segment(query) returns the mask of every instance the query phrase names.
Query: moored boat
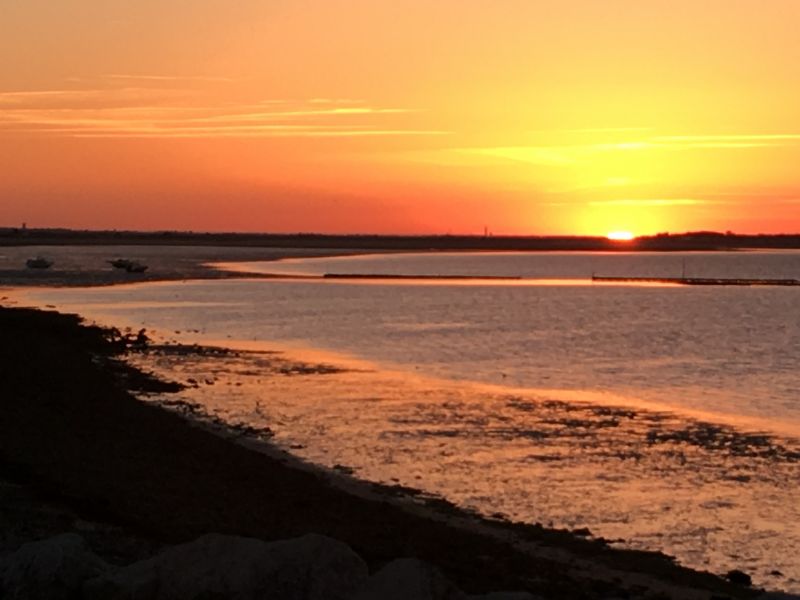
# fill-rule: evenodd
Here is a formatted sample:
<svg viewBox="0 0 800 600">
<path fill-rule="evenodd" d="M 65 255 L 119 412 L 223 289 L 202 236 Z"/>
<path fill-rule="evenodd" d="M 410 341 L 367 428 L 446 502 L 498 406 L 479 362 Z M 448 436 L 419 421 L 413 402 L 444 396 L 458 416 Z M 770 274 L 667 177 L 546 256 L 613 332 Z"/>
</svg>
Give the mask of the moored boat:
<svg viewBox="0 0 800 600">
<path fill-rule="evenodd" d="M 134 261 L 131 261 L 124 269 L 129 273 L 142 273 L 146 271 L 148 266 Z"/>
<path fill-rule="evenodd" d="M 129 259 L 122 258 L 118 258 L 113 260 L 109 260 L 108 263 L 111 264 L 114 268 L 127 270 L 129 266 L 134 262 Z"/>
<path fill-rule="evenodd" d="M 129 273 L 142 273 L 147 270 L 148 266 L 138 262 L 127 258 L 117 258 L 117 259 L 106 261 L 114 267 L 114 268 L 124 270 Z"/>
<path fill-rule="evenodd" d="M 53 261 L 45 258 L 41 256 L 36 257 L 27 259 L 26 264 L 27 267 L 33 269 L 46 269 L 51 267 L 54 263 Z"/>
</svg>

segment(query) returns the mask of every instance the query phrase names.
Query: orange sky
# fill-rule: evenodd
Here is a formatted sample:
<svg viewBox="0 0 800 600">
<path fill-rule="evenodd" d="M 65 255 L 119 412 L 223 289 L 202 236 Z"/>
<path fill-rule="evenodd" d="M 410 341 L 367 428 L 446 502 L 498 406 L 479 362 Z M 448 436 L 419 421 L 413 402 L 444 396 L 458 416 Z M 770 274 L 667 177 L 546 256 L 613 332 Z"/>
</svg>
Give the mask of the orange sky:
<svg viewBox="0 0 800 600">
<path fill-rule="evenodd" d="M 642 234 L 699 229 L 745 232 L 800 232 L 800 3 L 796 0 L 340 0 L 102 0 L 12 0 L 0 4 L 0 225 L 84 228 L 415 233 L 482 233 L 484 225 L 497 234 L 601 234 L 620 229 Z"/>
</svg>

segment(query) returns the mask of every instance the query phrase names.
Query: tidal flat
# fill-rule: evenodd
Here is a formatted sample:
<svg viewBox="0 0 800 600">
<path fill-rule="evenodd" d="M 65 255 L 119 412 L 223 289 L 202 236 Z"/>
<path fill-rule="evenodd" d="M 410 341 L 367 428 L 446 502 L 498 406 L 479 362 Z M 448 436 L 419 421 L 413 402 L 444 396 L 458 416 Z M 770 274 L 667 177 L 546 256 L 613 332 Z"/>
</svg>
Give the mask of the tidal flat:
<svg viewBox="0 0 800 600">
<path fill-rule="evenodd" d="M 255 437 L 262 437 L 307 462 L 373 482 L 416 491 L 408 497 L 443 500 L 484 517 L 570 529 L 620 548 L 661 549 L 684 564 L 722 574 L 742 567 L 762 585 L 796 585 L 797 514 L 793 498 L 800 461 L 800 445 L 797 440 L 646 407 L 611 405 L 577 395 L 556 400 L 529 391 L 461 384 L 372 368 L 360 361 L 335 362 L 335 357 L 314 352 L 253 350 L 193 351 L 192 347 L 157 346 L 131 358 L 132 363 L 168 379 L 184 382 L 187 387 L 167 399 L 155 394 L 144 399 L 205 421 L 228 424 Z"/>
</svg>

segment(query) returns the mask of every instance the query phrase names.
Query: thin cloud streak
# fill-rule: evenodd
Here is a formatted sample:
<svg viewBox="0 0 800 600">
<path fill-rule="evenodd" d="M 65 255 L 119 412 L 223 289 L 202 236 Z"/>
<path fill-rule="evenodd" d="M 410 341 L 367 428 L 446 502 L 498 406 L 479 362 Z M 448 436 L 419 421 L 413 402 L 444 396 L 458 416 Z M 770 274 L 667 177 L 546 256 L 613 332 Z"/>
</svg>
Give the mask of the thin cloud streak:
<svg viewBox="0 0 800 600">
<path fill-rule="evenodd" d="M 593 206 L 645 206 L 649 207 L 670 206 L 689 206 L 709 204 L 714 204 L 715 202 L 703 199 L 685 198 L 665 198 L 663 199 L 621 199 L 594 201 L 591 201 L 586 204 Z"/>
<path fill-rule="evenodd" d="M 301 130 L 261 129 L 246 128 L 241 130 L 222 129 L 212 130 L 196 130 L 166 131 L 160 130 L 156 132 L 136 131 L 105 132 L 99 131 L 81 131 L 72 133 L 71 137 L 82 138 L 163 138 L 167 139 L 180 138 L 248 138 L 263 137 L 284 138 L 288 137 L 311 138 L 344 137 L 409 136 L 437 136 L 451 134 L 446 131 L 420 130 L 345 130 L 331 131 L 315 129 Z"/>
<path fill-rule="evenodd" d="M 485 155 L 543 166 L 568 166 L 578 164 L 599 154 L 619 152 L 654 150 L 676 151 L 704 149 L 748 149 L 796 145 L 800 142 L 800 134 L 788 133 L 786 134 L 750 134 L 675 136 L 656 136 L 622 142 L 606 143 L 487 147 L 479 148 L 455 148 L 453 152 Z"/>
<path fill-rule="evenodd" d="M 484 148 L 475 148 L 455 149 L 458 152 L 483 155 L 543 166 L 556 166 L 561 167 L 574 165 L 585 159 L 597 154 L 615 151 L 633 151 L 652 147 L 647 142 L 625 142 L 612 144 L 561 145 L 545 146 L 527 146 Z"/>
<path fill-rule="evenodd" d="M 764 141 L 766 142 L 694 142 L 662 144 L 653 144 L 653 147 L 662 148 L 670 150 L 695 149 L 738 149 L 761 148 L 780 146 L 787 144 L 777 144 Z"/>
<path fill-rule="evenodd" d="M 189 82 L 193 81 L 204 82 L 232 82 L 236 80 L 228 77 L 214 76 L 190 76 L 168 75 L 153 75 L 121 74 L 109 74 L 104 77 L 110 80 L 127 80 L 150 81 L 158 82 L 183 81 Z"/>
<path fill-rule="evenodd" d="M 446 131 L 399 127 L 396 123 L 385 122 L 392 116 L 420 112 L 415 109 L 346 104 L 338 100 L 329 102 L 311 101 L 264 100 L 247 104 L 225 104 L 197 107 L 171 105 L 160 89 L 140 88 L 19 91 L 0 92 L 0 104 L 5 108 L 0 114 L 0 131 L 8 133 L 25 133 L 85 137 L 283 137 L 291 135 L 302 137 L 334 137 L 421 135 L 445 135 Z M 364 124 L 362 118 L 383 117 L 382 123 Z M 262 110 L 268 106 L 277 108 L 273 110 Z"/>
<path fill-rule="evenodd" d="M 184 90 L 175 88 L 165 89 L 156 89 L 143 87 L 129 86 L 127 87 L 109 89 L 99 88 L 69 89 L 31 90 L 20 90 L 0 91 L 0 100 L 9 99 L 18 102 L 23 102 L 27 99 L 33 99 L 45 97 L 50 98 L 61 98 L 65 100 L 71 99 L 76 97 L 87 98 L 107 99 L 110 97 L 115 99 L 131 92 L 135 93 L 152 94 L 155 92 L 161 94 L 166 91 L 186 91 Z"/>
<path fill-rule="evenodd" d="M 177 103 L 186 103 L 193 95 L 185 89 L 163 88 L 124 87 L 111 89 L 94 88 L 90 89 L 64 89 L 13 91 L 0 92 L 0 107 L 3 111 L 12 110 L 97 110 L 113 108 L 140 108 L 144 106 L 157 106 L 164 107 L 173 106 Z"/>
<path fill-rule="evenodd" d="M 432 135 L 445 135 L 450 132 L 434 130 L 411 130 L 376 128 L 365 125 L 301 124 L 264 124 L 242 125 L 200 126 L 183 123 L 169 125 L 147 124 L 137 121 L 128 122 L 93 119 L 66 119 L 43 122 L 18 124 L 12 121 L 0 122 L 0 131 L 16 133 L 31 132 L 64 135 L 75 137 L 285 137 L 289 136 L 306 137 L 341 137 L 407 135 L 411 136 Z"/>
<path fill-rule="evenodd" d="M 140 121 L 133 121 L 129 122 L 94 119 L 51 120 L 46 122 L 28 123 L 20 125 L 13 122 L 0 122 L 0 126 L 9 130 L 26 131 L 31 126 L 36 126 L 39 131 L 62 132 L 73 132 L 99 130 L 107 133 L 112 132 L 155 133 L 160 132 L 167 133 L 171 132 L 192 131 L 198 132 L 203 131 L 214 132 L 218 131 L 279 130 L 324 130 L 328 129 L 347 130 L 371 129 L 365 125 L 355 125 L 344 127 L 340 125 L 322 124 L 311 125 L 285 124 L 224 125 L 216 126 L 199 126 L 183 123 L 171 124 L 144 123 Z"/>
<path fill-rule="evenodd" d="M 200 123 L 236 124 L 249 123 L 257 124 L 267 121 L 302 120 L 308 117 L 326 117 L 337 116 L 399 114 L 411 111 L 400 109 L 362 109 L 344 112 L 339 110 L 321 111 L 263 112 L 228 113 L 213 115 L 189 116 L 182 118 L 169 115 L 183 111 L 170 107 L 144 107 L 140 109 L 119 108 L 91 109 L 49 109 L 45 110 L 13 109 L 0 116 L 0 122 L 31 123 L 35 124 L 50 123 L 67 124 L 71 123 L 88 125 L 94 123 L 121 124 L 134 124 L 147 120 L 152 123 L 159 123 L 163 126 L 189 126 Z M 186 109 L 187 111 L 208 112 L 214 109 Z M 129 118 L 124 120 L 121 116 L 127 114 Z M 117 114 L 108 115 L 112 111 Z"/>
<path fill-rule="evenodd" d="M 550 134 L 593 133 L 619 133 L 642 132 L 654 131 L 652 127 L 598 127 L 596 128 L 581 128 L 559 129 L 546 129 L 532 130 L 528 132 L 533 134 L 546 133 Z"/>
<path fill-rule="evenodd" d="M 657 136 L 650 139 L 656 142 L 708 142 L 765 141 L 796 141 L 800 140 L 800 133 L 781 133 L 779 134 L 734 134 L 712 135 L 691 135 L 669 136 Z"/>
<path fill-rule="evenodd" d="M 313 98 L 309 100 L 309 104 L 343 104 L 347 105 L 360 104 L 364 104 L 367 102 L 362 99 L 332 98 Z"/>
<path fill-rule="evenodd" d="M 227 114 L 209 117 L 191 119 L 194 121 L 204 121 L 208 122 L 221 121 L 229 121 L 278 119 L 314 117 L 361 115 L 372 115 L 399 114 L 417 112 L 412 109 L 389 108 L 385 109 L 378 109 L 367 107 L 361 107 L 359 108 L 342 108 L 311 110 L 283 111 L 270 112 L 240 113 Z"/>
</svg>

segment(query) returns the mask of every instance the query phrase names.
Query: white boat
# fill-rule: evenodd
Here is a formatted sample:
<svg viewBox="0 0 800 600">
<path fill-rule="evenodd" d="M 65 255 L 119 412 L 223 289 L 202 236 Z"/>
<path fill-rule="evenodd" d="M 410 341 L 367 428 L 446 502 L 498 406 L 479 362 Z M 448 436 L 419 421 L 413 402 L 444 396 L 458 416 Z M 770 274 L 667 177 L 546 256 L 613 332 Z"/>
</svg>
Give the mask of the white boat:
<svg viewBox="0 0 800 600">
<path fill-rule="evenodd" d="M 41 256 L 36 257 L 27 259 L 26 264 L 28 268 L 35 269 L 46 269 L 52 266 L 54 262 L 45 258 Z"/>
</svg>

